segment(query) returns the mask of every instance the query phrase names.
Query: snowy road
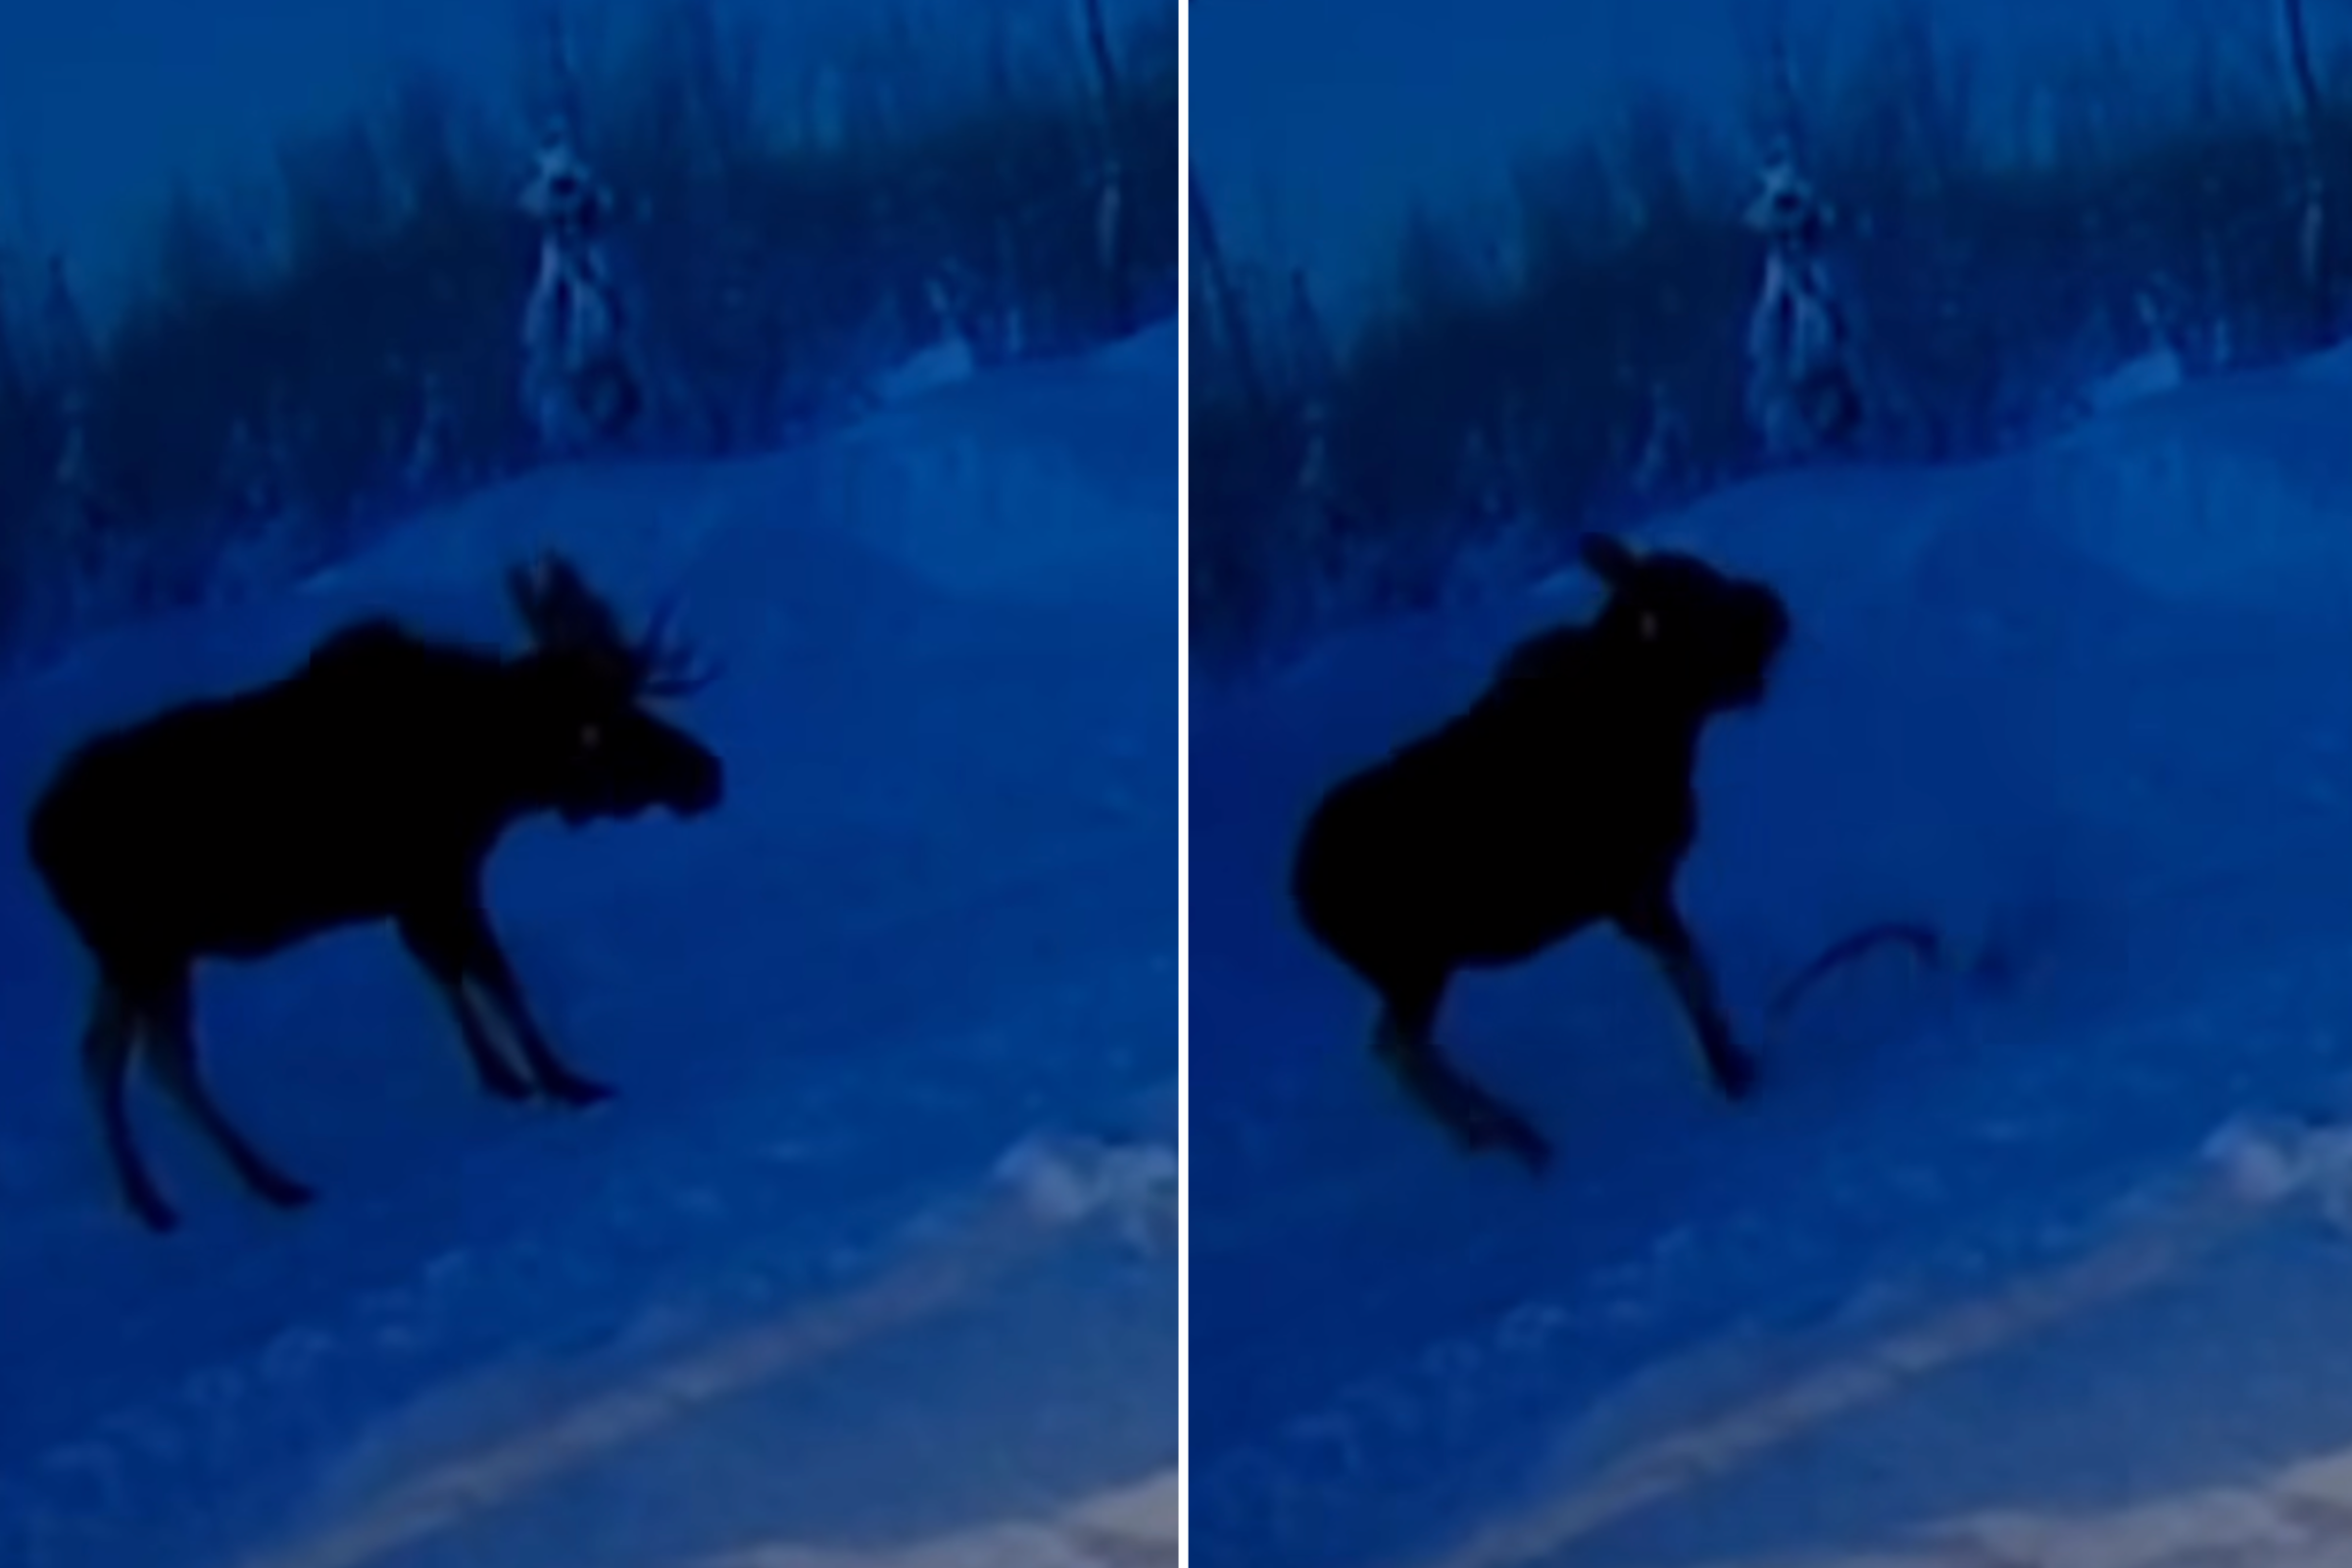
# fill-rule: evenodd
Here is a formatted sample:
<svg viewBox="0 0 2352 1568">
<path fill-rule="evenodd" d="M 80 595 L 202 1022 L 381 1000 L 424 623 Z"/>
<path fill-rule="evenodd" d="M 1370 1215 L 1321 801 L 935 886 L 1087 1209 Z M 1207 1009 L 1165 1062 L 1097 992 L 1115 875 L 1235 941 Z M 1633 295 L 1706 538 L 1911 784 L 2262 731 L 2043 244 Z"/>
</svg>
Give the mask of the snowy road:
<svg viewBox="0 0 2352 1568">
<path fill-rule="evenodd" d="M 2330 1565 L 2352 1560 L 2352 1358 L 2344 1353 L 2341 1304 L 2352 1290 L 2352 1248 L 2308 1205 L 2225 1191 L 2217 1183 L 2140 1220 L 2064 1264 L 1940 1307 L 1897 1328 L 1847 1329 L 1769 1350 L 1779 1367 L 1769 1388 L 1682 1417 L 1566 1494 L 1489 1526 L 1430 1568 L 1624 1564 L 1715 1568 L 1962 1568 L 2012 1563 L 2051 1568 L 2217 1568 L 2222 1564 Z"/>
</svg>

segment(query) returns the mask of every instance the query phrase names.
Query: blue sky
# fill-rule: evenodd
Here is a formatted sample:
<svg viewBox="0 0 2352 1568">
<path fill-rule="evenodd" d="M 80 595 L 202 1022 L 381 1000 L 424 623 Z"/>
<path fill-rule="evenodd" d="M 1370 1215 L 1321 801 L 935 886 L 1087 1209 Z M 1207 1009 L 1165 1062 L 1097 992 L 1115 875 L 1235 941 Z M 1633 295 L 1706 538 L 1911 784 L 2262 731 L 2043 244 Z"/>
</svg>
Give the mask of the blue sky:
<svg viewBox="0 0 2352 1568">
<path fill-rule="evenodd" d="M 0 143 L 7 147 L 7 231 L 15 236 L 26 219 L 95 270 L 110 272 L 131 225 L 150 216 L 179 170 L 208 180 L 229 167 L 251 164 L 280 128 L 351 107 L 377 86 L 393 62 L 408 56 L 482 67 L 505 43 L 506 8 L 496 0 L 217 0 L 169 5 L 153 0 L 86 0 L 39 4 L 19 2 L 0 7 Z"/>
</svg>

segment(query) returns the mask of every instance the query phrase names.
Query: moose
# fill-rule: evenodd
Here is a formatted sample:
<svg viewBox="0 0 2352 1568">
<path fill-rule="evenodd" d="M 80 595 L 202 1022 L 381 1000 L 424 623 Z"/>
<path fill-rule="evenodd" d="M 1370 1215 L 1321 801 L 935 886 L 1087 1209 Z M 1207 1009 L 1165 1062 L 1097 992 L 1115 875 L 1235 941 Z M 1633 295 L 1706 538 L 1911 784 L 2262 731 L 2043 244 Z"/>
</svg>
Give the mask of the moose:
<svg viewBox="0 0 2352 1568">
<path fill-rule="evenodd" d="M 663 808 L 682 819 L 704 816 L 722 803 L 725 769 L 710 747 L 652 710 L 653 700 L 691 694 L 716 676 L 671 636 L 666 609 L 633 639 L 571 562 L 554 554 L 506 572 L 506 590 L 528 637 L 515 655 L 424 637 L 382 615 L 356 620 L 322 639 L 291 674 L 233 695 L 197 699 L 84 742 L 67 757 L 28 813 L 28 856 L 51 899 L 95 963 L 96 985 L 80 1051 L 86 1084 L 122 1200 L 155 1233 L 178 1224 L 144 1164 L 127 1120 L 124 1084 L 135 1055 L 258 1198 L 284 1210 L 307 1206 L 316 1195 L 260 1153 L 220 1110 L 200 1075 L 192 1015 L 192 969 L 199 960 L 257 961 L 330 930 L 386 921 L 445 1000 L 477 1079 L 492 1097 L 586 1106 L 612 1093 L 565 1064 L 538 1029 L 482 904 L 484 862 L 512 826 L 553 812 L 570 827 Z M 529 1076 L 495 1046 L 469 986 L 505 1018 Z"/>
<path fill-rule="evenodd" d="M 1607 534 L 1587 534 L 1580 557 L 1608 592 L 1592 622 L 1546 630 L 1517 645 L 1467 710 L 1332 788 L 1310 811 L 1292 861 L 1292 902 L 1309 935 L 1373 991 L 1382 1005 L 1372 1050 L 1415 1102 L 1469 1152 L 1497 1149 L 1540 1172 L 1551 1159 L 1547 1140 L 1522 1114 L 1452 1066 L 1432 1038 L 1442 999 L 1459 971 L 1520 963 L 1602 920 L 1654 956 L 1689 1018 L 1715 1089 L 1734 1102 L 1750 1094 L 1756 1067 L 1729 1029 L 1711 973 L 1678 907 L 1673 887 L 1698 826 L 1693 775 L 1701 734 L 1715 715 L 1758 706 L 1792 627 L 1785 601 L 1768 585 L 1728 576 L 1691 555 L 1662 550 L 1642 554 Z"/>
</svg>

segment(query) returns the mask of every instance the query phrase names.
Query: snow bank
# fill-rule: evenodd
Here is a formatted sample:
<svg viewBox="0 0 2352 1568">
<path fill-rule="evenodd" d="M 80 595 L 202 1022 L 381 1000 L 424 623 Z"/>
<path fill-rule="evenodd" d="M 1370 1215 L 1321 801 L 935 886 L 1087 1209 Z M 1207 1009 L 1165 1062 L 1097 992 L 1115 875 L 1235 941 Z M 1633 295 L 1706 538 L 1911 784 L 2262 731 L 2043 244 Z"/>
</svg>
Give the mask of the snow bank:
<svg viewBox="0 0 2352 1568">
<path fill-rule="evenodd" d="M 867 426 L 802 450 L 710 467 L 627 465 L 544 473 L 424 518 L 294 594 L 119 630 L 0 697 L 0 815 L 17 821 L 64 750 L 96 726 L 282 671 L 326 628 L 386 608 L 430 628 L 510 643 L 499 570 L 539 546 L 562 545 L 635 612 L 681 592 L 686 627 L 726 662 L 722 681 L 677 710 L 729 762 L 729 803 L 707 823 L 525 828 L 493 862 L 489 900 L 551 1035 L 620 1093 L 612 1106 L 572 1118 L 482 1102 L 435 1002 L 383 932 L 343 934 L 269 963 L 208 970 L 199 1001 L 216 1090 L 256 1139 L 323 1192 L 305 1216 L 262 1214 L 144 1094 L 133 1110 L 189 1225 L 164 1246 L 123 1223 L 97 1154 L 72 1061 L 86 973 L 18 856 L 1 857 L 0 1181 L 14 1218 L 1 1248 L 0 1557 L 13 1568 L 250 1564 L 340 1455 L 353 1465 L 305 1521 L 343 1527 L 426 1463 L 482 1446 L 534 1404 L 624 1389 L 666 1356 L 893 1278 L 911 1243 L 978 1203 L 1052 1244 L 925 1313 L 878 1321 L 870 1351 L 809 1357 L 737 1414 L 687 1423 L 579 1475 L 368 1560 L 376 1568 L 450 1562 L 627 1568 L 726 1544 L 681 1540 L 700 1516 L 817 1545 L 848 1543 L 881 1500 L 950 1538 L 992 1509 L 1032 1518 L 1173 1461 L 1174 1265 L 1147 1245 L 1168 1230 L 1174 1134 L 1135 1108 L 1167 1100 L 1174 1071 L 1174 918 L 1166 857 L 1175 832 L 1173 336 L 1099 358 L 972 380 L 899 404 Z M 878 1416 L 858 1443 L 826 1438 L 848 1389 L 949 1426 L 1004 1428 L 990 1464 L 932 1482 L 919 1431 Z M 745 1434 L 811 1454 L 786 1490 L 721 1462 Z M 680 1453 L 706 1462 L 699 1489 L 681 1489 Z"/>
<path fill-rule="evenodd" d="M 1543 1184 L 1457 1155 L 1400 1108 L 1365 1051 L 1369 1003 L 1295 930 L 1280 893 L 1292 835 L 1320 788 L 1467 700 L 1516 634 L 1591 607 L 1592 586 L 1567 575 L 1503 613 L 1403 622 L 1338 643 L 1282 684 L 1194 702 L 1193 1545 L 1198 1561 L 1276 1568 L 1415 1558 L 1562 1483 L 1551 1455 L 1606 1393 L 1677 1355 L 1821 1317 L 1891 1275 L 1956 1294 L 2033 1258 L 2079 1250 L 2117 1201 L 2180 1168 L 2233 1115 L 2325 1094 L 2352 1062 L 2352 982 L 2340 960 L 2352 931 L 2352 538 L 2334 498 L 2352 493 L 2352 391 L 2308 369 L 2208 382 L 2112 411 L 2062 442 L 1969 467 L 1791 474 L 1720 495 L 1644 532 L 1773 578 L 1793 604 L 1796 639 L 1770 704 L 1712 731 L 1701 760 L 1702 836 L 1684 883 L 1691 920 L 1723 969 L 1736 1017 L 1762 1047 L 1763 1096 L 1735 1111 L 1705 1096 L 1666 988 L 1625 946 L 1599 935 L 1522 969 L 1463 981 L 1441 1027 L 1459 1060 L 1552 1132 L 1561 1161 Z M 1762 1004 L 1796 964 L 1861 921 L 1922 919 L 1952 937 L 1956 965 L 1925 974 L 1892 954 L 1856 966 L 1769 1031 Z"/>
</svg>

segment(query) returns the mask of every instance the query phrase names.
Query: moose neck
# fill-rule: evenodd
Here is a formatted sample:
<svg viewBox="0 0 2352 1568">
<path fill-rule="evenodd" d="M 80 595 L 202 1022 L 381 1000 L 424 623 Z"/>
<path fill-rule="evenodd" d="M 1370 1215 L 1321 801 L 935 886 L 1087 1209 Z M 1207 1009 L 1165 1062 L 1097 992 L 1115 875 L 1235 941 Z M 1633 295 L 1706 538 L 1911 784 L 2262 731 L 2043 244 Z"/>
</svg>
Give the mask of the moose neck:
<svg viewBox="0 0 2352 1568">
<path fill-rule="evenodd" d="M 509 831 L 523 820 L 560 811 L 565 797 L 564 775 L 570 760 L 558 751 L 564 728 L 553 715 L 548 672 L 526 658 L 502 668 L 498 701 L 491 706 L 477 760 L 481 786 L 472 793 L 472 830 L 484 855 Z"/>
<path fill-rule="evenodd" d="M 1660 662 L 1646 649 L 1628 643 L 1603 644 L 1606 659 L 1623 672 L 1622 679 L 1611 681 L 1608 688 L 1618 694 L 1618 723 L 1658 745 L 1694 752 L 1699 736 L 1721 706 L 1696 689 L 1696 683 Z"/>
</svg>

